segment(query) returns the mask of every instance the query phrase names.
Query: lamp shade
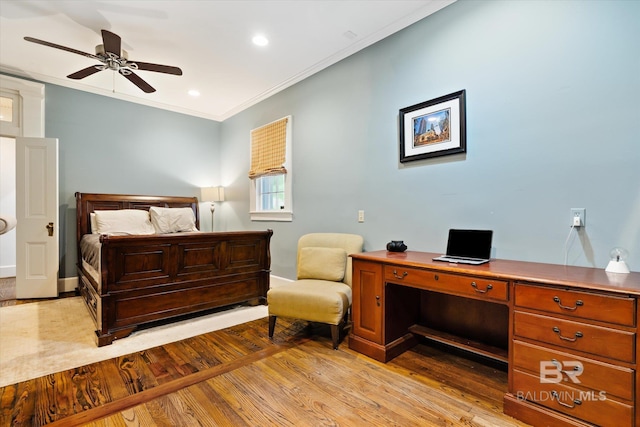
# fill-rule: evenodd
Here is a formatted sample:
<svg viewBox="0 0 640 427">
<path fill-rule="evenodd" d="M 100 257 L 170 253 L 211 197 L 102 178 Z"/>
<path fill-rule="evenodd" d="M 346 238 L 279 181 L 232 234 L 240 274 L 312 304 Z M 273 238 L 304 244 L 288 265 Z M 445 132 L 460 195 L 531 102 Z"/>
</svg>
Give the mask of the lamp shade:
<svg viewBox="0 0 640 427">
<path fill-rule="evenodd" d="M 201 200 L 205 202 L 217 202 L 224 201 L 224 187 L 220 186 L 216 187 L 205 187 L 201 189 Z"/>
</svg>

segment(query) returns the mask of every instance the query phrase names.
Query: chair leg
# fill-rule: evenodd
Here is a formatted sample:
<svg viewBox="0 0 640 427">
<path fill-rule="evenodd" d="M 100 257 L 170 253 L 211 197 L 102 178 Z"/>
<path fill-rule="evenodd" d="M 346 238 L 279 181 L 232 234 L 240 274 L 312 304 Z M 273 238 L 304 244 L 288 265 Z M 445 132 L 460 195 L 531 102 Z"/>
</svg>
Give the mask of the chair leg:
<svg viewBox="0 0 640 427">
<path fill-rule="evenodd" d="M 274 333 L 277 316 L 270 315 L 269 318 L 269 337 L 272 338 Z"/>
<path fill-rule="evenodd" d="M 333 344 L 333 349 L 336 350 L 338 349 L 339 340 L 340 336 L 340 326 L 338 325 L 330 325 Z"/>
<path fill-rule="evenodd" d="M 344 326 L 343 327 L 343 333 L 344 331 L 345 330 L 350 330 L 351 326 L 352 328 L 351 310 L 350 307 L 345 314 L 345 315 L 342 321 Z"/>
</svg>

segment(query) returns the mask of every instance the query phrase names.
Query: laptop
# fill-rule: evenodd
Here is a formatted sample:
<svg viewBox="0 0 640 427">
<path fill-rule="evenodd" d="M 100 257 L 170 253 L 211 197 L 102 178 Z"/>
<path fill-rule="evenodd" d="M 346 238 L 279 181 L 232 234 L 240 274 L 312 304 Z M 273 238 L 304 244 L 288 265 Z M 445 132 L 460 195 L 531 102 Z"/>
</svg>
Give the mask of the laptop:
<svg viewBox="0 0 640 427">
<path fill-rule="evenodd" d="M 477 265 L 483 264 L 489 262 L 491 249 L 493 230 L 472 230 L 450 229 L 448 239 L 446 254 L 432 259 L 435 261 L 439 261 Z"/>
</svg>

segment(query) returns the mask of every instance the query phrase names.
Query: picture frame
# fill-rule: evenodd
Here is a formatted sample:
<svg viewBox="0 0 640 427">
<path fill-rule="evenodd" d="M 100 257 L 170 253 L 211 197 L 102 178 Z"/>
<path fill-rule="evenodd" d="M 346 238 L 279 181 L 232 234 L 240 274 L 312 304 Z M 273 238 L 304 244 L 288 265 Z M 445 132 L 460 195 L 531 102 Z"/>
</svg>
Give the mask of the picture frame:
<svg viewBox="0 0 640 427">
<path fill-rule="evenodd" d="M 399 117 L 400 163 L 466 152 L 466 133 L 465 90 L 456 92 L 414 105 L 400 109 Z"/>
</svg>

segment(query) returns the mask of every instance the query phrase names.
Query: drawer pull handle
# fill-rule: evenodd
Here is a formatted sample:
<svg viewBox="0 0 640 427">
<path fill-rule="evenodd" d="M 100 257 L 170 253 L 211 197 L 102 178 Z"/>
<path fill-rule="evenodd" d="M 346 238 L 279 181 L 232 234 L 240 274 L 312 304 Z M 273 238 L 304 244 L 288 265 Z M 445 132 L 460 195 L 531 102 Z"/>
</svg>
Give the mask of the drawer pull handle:
<svg viewBox="0 0 640 427">
<path fill-rule="evenodd" d="M 381 306 L 380 297 L 381 296 L 377 296 L 375 297 L 376 301 L 376 305 L 378 306 Z"/>
<path fill-rule="evenodd" d="M 394 277 L 398 279 L 403 279 L 409 274 L 405 271 L 403 272 L 401 276 L 397 274 L 397 272 L 394 268 L 393 273 Z"/>
<path fill-rule="evenodd" d="M 564 370 L 563 367 L 562 363 L 560 362 L 556 359 L 552 359 L 551 361 L 554 366 L 561 372 L 568 374 L 569 374 L 568 371 Z M 573 371 L 581 371 L 580 367 L 581 366 L 577 364 L 573 367 Z"/>
<path fill-rule="evenodd" d="M 563 364 L 556 359 L 552 359 L 551 362 L 556 368 L 559 372 L 565 375 L 567 379 L 573 382 L 578 381 L 576 377 L 583 373 L 582 368 L 582 364 L 576 363 L 573 367 L 571 371 L 563 369 Z"/>
<path fill-rule="evenodd" d="M 552 390 L 551 393 L 558 403 L 559 404 L 565 407 L 570 408 L 575 408 L 575 406 L 583 404 L 582 403 L 582 401 L 578 399 L 573 400 L 573 405 L 562 402 L 559 398 L 559 394 L 554 390 Z"/>
<path fill-rule="evenodd" d="M 486 288 L 487 289 L 479 289 L 477 286 L 476 282 L 472 282 L 471 285 L 477 293 L 485 293 L 492 289 L 494 289 L 493 288 L 492 284 L 488 284 Z"/>
<path fill-rule="evenodd" d="M 575 304 L 576 305 L 572 307 L 566 306 L 561 303 L 561 299 L 557 296 L 554 296 L 553 301 L 557 303 L 560 308 L 571 311 L 575 311 L 576 310 L 578 306 L 583 306 L 584 302 L 581 300 L 577 300 Z"/>
<path fill-rule="evenodd" d="M 557 334 L 558 334 L 559 338 L 566 341 L 573 342 L 577 341 L 577 339 L 583 337 L 583 336 L 582 332 L 579 332 L 579 331 L 574 334 L 574 338 L 570 338 L 562 336 L 561 331 L 558 327 L 553 327 L 553 331 Z"/>
</svg>

